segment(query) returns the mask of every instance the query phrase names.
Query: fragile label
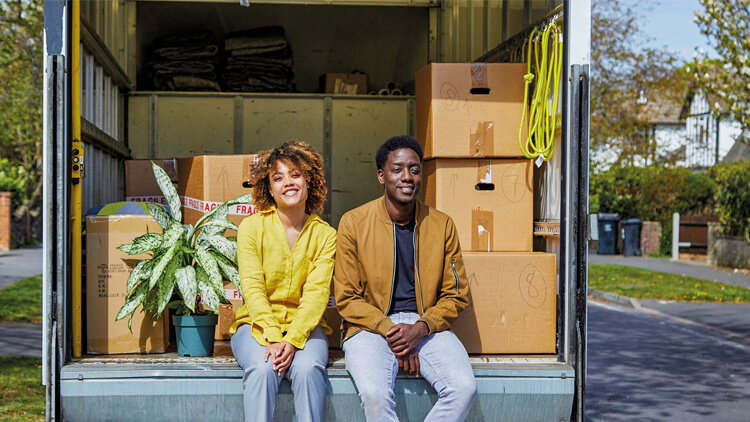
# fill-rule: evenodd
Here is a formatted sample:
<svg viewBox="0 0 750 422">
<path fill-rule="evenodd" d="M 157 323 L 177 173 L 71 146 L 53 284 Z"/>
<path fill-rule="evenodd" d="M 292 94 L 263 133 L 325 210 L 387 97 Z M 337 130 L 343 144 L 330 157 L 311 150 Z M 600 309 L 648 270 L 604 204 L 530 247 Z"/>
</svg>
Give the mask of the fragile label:
<svg viewBox="0 0 750 422">
<path fill-rule="evenodd" d="M 223 202 L 205 201 L 184 196 L 180 196 L 181 205 L 185 208 L 201 212 L 208 212 L 223 204 Z M 231 215 L 241 215 L 248 216 L 257 213 L 257 209 L 254 205 L 246 204 L 235 204 L 237 205 L 230 206 L 228 212 Z"/>
</svg>

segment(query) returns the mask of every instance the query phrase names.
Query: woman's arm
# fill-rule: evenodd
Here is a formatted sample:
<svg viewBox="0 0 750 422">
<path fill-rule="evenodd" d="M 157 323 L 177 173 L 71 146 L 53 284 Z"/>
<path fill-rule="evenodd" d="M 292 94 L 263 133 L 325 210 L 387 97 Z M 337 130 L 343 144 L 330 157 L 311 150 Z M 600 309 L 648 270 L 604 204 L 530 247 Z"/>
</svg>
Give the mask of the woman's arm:
<svg viewBox="0 0 750 422">
<path fill-rule="evenodd" d="M 299 305 L 296 313 L 283 339 L 299 349 L 303 348 L 310 333 L 320 322 L 330 297 L 330 287 L 334 264 L 334 257 L 336 250 L 336 230 L 330 229 L 327 236 L 322 240 L 323 244 L 320 251 L 312 264 L 312 267 L 304 283 Z"/>
<path fill-rule="evenodd" d="M 257 229 L 260 223 L 260 218 L 247 218 L 239 225 L 237 244 L 238 248 L 237 257 L 242 295 L 247 311 L 252 322 L 262 328 L 266 340 L 270 342 L 282 342 L 282 335 L 279 322 L 273 314 L 267 293 L 265 276 L 261 261 L 262 252 L 257 242 L 257 236 L 261 235 L 261 231 Z"/>
</svg>

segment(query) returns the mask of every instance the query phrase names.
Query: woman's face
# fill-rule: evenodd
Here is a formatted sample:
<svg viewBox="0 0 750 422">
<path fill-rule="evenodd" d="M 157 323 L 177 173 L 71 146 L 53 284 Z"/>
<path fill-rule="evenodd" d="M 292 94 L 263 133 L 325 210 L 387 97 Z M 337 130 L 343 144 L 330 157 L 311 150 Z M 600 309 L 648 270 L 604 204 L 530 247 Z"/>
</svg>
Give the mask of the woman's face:
<svg viewBox="0 0 750 422">
<path fill-rule="evenodd" d="M 300 207 L 304 208 L 308 197 L 308 185 L 301 171 L 294 167 L 289 167 L 283 161 L 278 161 L 274 170 L 269 173 L 270 192 L 275 201 L 278 208 L 289 208 Z"/>
</svg>

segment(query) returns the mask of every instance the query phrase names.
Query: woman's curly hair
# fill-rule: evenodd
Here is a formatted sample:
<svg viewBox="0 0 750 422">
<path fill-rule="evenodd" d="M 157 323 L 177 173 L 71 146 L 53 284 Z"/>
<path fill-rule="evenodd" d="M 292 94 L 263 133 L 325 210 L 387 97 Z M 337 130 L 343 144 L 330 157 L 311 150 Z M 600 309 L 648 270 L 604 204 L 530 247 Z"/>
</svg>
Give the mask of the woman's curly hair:
<svg viewBox="0 0 750 422">
<path fill-rule="evenodd" d="M 276 168 L 278 162 L 280 161 L 291 168 L 296 168 L 301 172 L 308 185 L 308 196 L 305 207 L 308 214 L 315 210 L 322 210 L 327 191 L 323 168 L 323 159 L 316 149 L 304 142 L 298 140 L 294 140 L 285 143 L 274 149 L 261 151 L 257 155 L 258 160 L 251 172 L 251 177 L 253 188 L 254 204 L 261 210 L 266 210 L 277 205 L 270 192 L 270 175 Z"/>
</svg>

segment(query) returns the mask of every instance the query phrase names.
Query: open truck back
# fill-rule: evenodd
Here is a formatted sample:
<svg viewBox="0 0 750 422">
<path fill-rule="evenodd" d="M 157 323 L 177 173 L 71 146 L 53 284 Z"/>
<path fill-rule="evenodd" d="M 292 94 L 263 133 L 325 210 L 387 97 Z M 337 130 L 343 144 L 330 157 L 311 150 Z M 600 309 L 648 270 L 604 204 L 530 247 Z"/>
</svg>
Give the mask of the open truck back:
<svg viewBox="0 0 750 422">
<path fill-rule="evenodd" d="M 315 146 L 324 157 L 329 196 L 322 216 L 335 227 L 343 213 L 383 193 L 374 181 L 374 151 L 388 136 L 416 133 L 415 72 L 431 62 L 520 62 L 518 55 L 532 30 L 554 21 L 562 23 L 564 45 L 560 102 L 562 112 L 555 153 L 548 162 L 534 169 L 534 250 L 556 254 L 556 320 L 553 352 L 542 354 L 471 354 L 479 395 L 468 419 L 472 421 L 582 421 L 586 354 L 586 277 L 588 178 L 588 87 L 590 48 L 590 1 L 532 0 L 463 1 L 459 0 L 250 0 L 160 1 L 142 0 L 82 1 L 51 0 L 45 1 L 44 218 L 44 383 L 47 390 L 47 420 L 242 420 L 242 372 L 224 342 L 210 358 L 182 358 L 173 353 L 142 355 L 89 355 L 81 351 L 86 338 L 81 297 L 81 212 L 93 206 L 125 200 L 124 160 L 219 154 L 249 154 L 297 137 Z M 147 67 L 151 42 L 157 37 L 202 27 L 218 33 L 281 24 L 294 47 L 296 91 L 285 93 L 156 91 L 151 88 Z M 354 385 L 344 367 L 341 351 L 332 351 L 329 369 L 328 420 L 343 421 L 365 420 Z M 318 94 L 318 77 L 335 69 L 362 69 L 370 75 L 370 89 L 387 88 L 393 80 L 407 95 L 391 96 Z M 400 375 L 396 384 L 398 414 L 402 420 L 422 420 L 437 399 L 433 390 L 423 379 Z M 278 422 L 295 419 L 290 387 L 283 383 L 276 414 Z"/>
</svg>

